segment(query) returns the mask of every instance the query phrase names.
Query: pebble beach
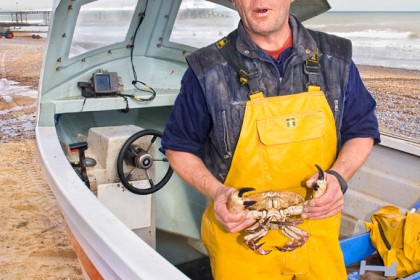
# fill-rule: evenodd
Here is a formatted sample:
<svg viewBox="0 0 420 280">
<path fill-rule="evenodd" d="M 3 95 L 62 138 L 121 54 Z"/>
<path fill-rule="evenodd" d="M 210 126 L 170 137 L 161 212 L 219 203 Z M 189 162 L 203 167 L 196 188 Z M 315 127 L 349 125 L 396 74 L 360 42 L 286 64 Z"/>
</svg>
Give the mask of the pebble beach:
<svg viewBox="0 0 420 280">
<path fill-rule="evenodd" d="M 36 95 L 46 40 L 27 37 L 16 37 L 12 40 L 0 39 L 0 193 L 0 212 L 3 225 L 0 229 L 0 279 L 83 279 L 82 270 L 68 238 L 65 225 L 58 206 L 43 176 L 36 149 L 34 128 L 36 121 L 37 99 Z M 381 131 L 388 134 L 394 134 L 407 140 L 420 142 L 420 71 L 359 65 L 358 68 L 367 88 L 371 91 L 378 104 L 377 111 Z M 12 88 L 18 86 L 20 90 L 2 91 L 2 88 Z"/>
</svg>

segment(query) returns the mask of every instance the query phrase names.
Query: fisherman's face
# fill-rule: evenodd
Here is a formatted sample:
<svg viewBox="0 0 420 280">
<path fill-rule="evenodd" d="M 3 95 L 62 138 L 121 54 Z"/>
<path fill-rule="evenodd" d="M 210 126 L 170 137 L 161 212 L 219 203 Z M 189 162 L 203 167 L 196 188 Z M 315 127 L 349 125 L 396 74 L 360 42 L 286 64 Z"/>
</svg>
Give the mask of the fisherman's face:
<svg viewBox="0 0 420 280">
<path fill-rule="evenodd" d="M 264 36 L 268 36 L 275 33 L 288 26 L 288 21 L 290 6 L 294 0 L 232 0 L 232 1 L 238 12 L 246 29 L 251 35 Z"/>
</svg>

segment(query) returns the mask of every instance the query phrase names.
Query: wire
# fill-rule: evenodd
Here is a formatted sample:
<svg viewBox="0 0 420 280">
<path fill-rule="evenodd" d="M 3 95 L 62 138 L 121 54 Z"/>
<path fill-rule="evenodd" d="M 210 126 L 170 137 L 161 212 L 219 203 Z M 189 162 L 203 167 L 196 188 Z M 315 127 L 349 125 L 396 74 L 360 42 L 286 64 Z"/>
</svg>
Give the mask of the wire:
<svg viewBox="0 0 420 280">
<path fill-rule="evenodd" d="M 149 101 L 153 99 L 156 95 L 156 92 L 151 87 L 146 84 L 143 83 L 143 82 L 137 81 L 140 83 L 144 84 L 145 87 L 149 88 L 151 93 L 152 93 L 152 96 L 146 99 L 141 97 L 137 95 L 133 95 L 118 93 L 115 94 L 118 96 L 123 97 L 126 103 L 126 109 L 130 109 L 128 108 L 128 104 L 127 97 L 137 101 Z"/>
<path fill-rule="evenodd" d="M 120 94 L 121 98 L 122 96 L 126 104 L 126 108 L 121 110 L 123 113 L 128 113 L 130 109 L 129 106 L 128 100 L 126 96 Z"/>
<path fill-rule="evenodd" d="M 150 86 L 143 82 L 138 80 L 136 71 L 133 60 L 134 43 L 136 40 L 137 34 L 140 27 L 145 17 L 148 4 L 148 0 L 146 2 L 146 3 L 144 11 L 140 14 L 140 19 L 135 31 L 133 38 L 133 45 L 131 46 L 131 50 L 130 57 L 133 74 L 134 79 L 132 82 L 133 86 L 138 90 L 144 92 L 150 93 L 151 94 L 149 97 L 145 98 L 135 95 L 122 95 L 135 99 L 133 100 L 142 101 L 149 101 L 153 100 L 156 96 L 156 93 L 154 89 Z M 145 88 L 140 88 L 137 84 L 141 84 Z"/>
<path fill-rule="evenodd" d="M 84 99 L 80 113 L 81 112 L 83 112 L 84 108 L 84 107 L 86 103 L 87 98 L 84 98 Z"/>
</svg>

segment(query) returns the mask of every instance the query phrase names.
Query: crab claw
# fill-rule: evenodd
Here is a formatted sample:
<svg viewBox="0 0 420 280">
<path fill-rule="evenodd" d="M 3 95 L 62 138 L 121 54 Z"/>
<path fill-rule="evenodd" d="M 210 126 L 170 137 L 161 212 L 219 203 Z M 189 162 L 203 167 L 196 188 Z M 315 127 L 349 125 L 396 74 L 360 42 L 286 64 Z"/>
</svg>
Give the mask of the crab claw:
<svg viewBox="0 0 420 280">
<path fill-rule="evenodd" d="M 238 195 L 239 197 L 243 197 L 243 194 L 247 192 L 253 191 L 257 190 L 254 188 L 248 187 L 246 188 L 242 188 L 238 189 Z"/>
<path fill-rule="evenodd" d="M 325 193 L 326 189 L 326 183 L 324 171 L 322 169 L 319 165 L 315 164 L 316 169 L 317 167 L 318 173 L 318 177 L 316 181 L 312 185 L 313 190 L 314 188 L 314 197 L 319 197 Z"/>
<path fill-rule="evenodd" d="M 325 177 L 324 172 L 320 166 L 316 164 L 315 165 L 316 169 L 317 167 L 318 173 L 318 177 L 317 181 L 315 181 L 312 185 L 313 189 L 316 191 L 321 187 L 318 185 L 318 181 L 323 181 Z"/>
<path fill-rule="evenodd" d="M 242 198 L 244 193 L 252 191 L 254 191 L 257 189 L 249 187 L 247 188 L 241 188 L 237 191 L 239 191 L 238 195 L 241 199 Z M 257 203 L 256 201 L 244 201 L 243 204 L 245 208 L 247 208 Z"/>
<path fill-rule="evenodd" d="M 245 208 L 247 208 L 257 203 L 257 201 L 244 201 L 243 204 Z"/>
<path fill-rule="evenodd" d="M 237 213 L 235 214 L 242 212 L 246 208 L 256 203 L 256 201 L 244 201 L 243 197 L 244 193 L 256 190 L 253 188 L 240 188 L 235 192 L 231 194 L 227 202 L 227 207 L 230 213 Z"/>
</svg>

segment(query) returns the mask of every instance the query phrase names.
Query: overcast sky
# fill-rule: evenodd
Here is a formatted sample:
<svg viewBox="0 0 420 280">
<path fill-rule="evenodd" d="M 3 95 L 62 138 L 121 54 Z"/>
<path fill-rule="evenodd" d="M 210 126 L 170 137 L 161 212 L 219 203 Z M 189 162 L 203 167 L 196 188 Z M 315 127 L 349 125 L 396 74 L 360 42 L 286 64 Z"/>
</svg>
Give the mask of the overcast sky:
<svg viewBox="0 0 420 280">
<path fill-rule="evenodd" d="M 420 11 L 420 0 L 329 0 L 330 5 L 333 11 L 385 11 Z"/>
<path fill-rule="evenodd" d="M 7 11 L 14 10 L 12 11 L 21 10 L 51 10 L 53 0 L 0 0 L 0 11 Z"/>
<path fill-rule="evenodd" d="M 420 0 L 328 0 L 331 6 L 333 11 L 372 11 L 376 10 L 383 11 L 402 11 L 400 10 L 409 11 L 420 11 Z M 21 10 L 46 10 L 51 9 L 53 0 L 0 0 L 0 11 Z"/>
</svg>

